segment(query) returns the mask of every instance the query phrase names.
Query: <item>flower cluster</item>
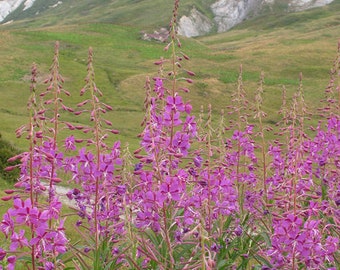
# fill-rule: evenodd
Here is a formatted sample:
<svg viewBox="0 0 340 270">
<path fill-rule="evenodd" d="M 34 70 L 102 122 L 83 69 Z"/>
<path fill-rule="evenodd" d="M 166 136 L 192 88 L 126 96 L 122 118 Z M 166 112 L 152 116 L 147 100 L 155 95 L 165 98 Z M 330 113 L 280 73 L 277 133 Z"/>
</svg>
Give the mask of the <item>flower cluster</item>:
<svg viewBox="0 0 340 270">
<path fill-rule="evenodd" d="M 272 246 L 268 251 L 268 255 L 273 259 L 273 266 L 277 268 L 290 267 L 296 269 L 302 266 L 311 269 L 320 269 L 320 267 L 326 267 L 334 262 L 333 254 L 337 251 L 339 244 L 339 238 L 328 236 L 324 239 L 324 234 L 321 229 L 320 226 L 321 221 L 310 219 L 304 220 L 292 214 L 288 214 L 285 218 L 273 220 L 273 224 L 274 232 L 271 238 L 272 242 Z"/>
<path fill-rule="evenodd" d="M 46 91 L 40 94 L 40 103 L 37 102 L 36 83 L 37 69 L 34 64 L 32 68 L 31 93 L 28 103 L 28 109 L 30 113 L 29 123 L 16 131 L 18 138 L 26 132 L 30 147 L 28 151 L 11 158 L 10 161 L 20 160 L 20 176 L 14 190 L 6 190 L 8 196 L 1 199 L 6 200 L 13 199 L 13 207 L 6 212 L 1 223 L 1 230 L 10 242 L 7 260 L 7 268 L 14 269 L 19 258 L 30 257 L 30 263 L 33 269 L 37 267 L 45 267 L 45 269 L 51 269 L 62 266 L 62 262 L 57 259 L 58 255 L 66 252 L 68 243 L 65 233 L 64 222 L 60 214 L 62 205 L 55 191 L 55 185 L 61 182 L 57 171 L 64 167 L 64 155 L 58 150 L 57 139 L 59 120 L 59 106 L 66 110 L 59 96 L 62 93 L 69 95 L 67 91 L 62 88 L 63 79 L 59 73 L 58 56 L 59 46 L 57 42 L 50 76 L 46 81 L 49 85 Z M 47 108 L 50 104 L 54 108 Z M 51 99 L 43 100 L 48 98 L 52 95 Z M 50 122 L 53 126 L 49 127 Z"/>
<path fill-rule="evenodd" d="M 51 265 L 55 265 L 55 258 L 60 254 L 65 253 L 67 249 L 66 246 L 68 241 L 65 235 L 64 221 L 60 220 L 59 224 L 54 228 L 50 228 L 49 223 L 52 220 L 58 220 L 61 207 L 61 203 L 56 199 L 50 204 L 48 209 L 42 210 L 33 205 L 29 198 L 24 201 L 20 198 L 16 198 L 13 202 L 13 208 L 10 208 L 5 215 L 0 225 L 1 230 L 11 242 L 9 249 L 10 253 L 14 253 L 21 249 L 28 247 L 34 250 L 34 256 L 39 259 L 38 264 L 46 266 L 47 264 Z M 15 256 L 6 258 L 8 259 L 10 269 L 12 263 L 14 268 L 14 262 L 10 263 L 10 262 Z M 22 229 L 24 226 L 28 228 L 28 230 Z M 28 232 L 36 232 L 33 235 Z"/>
<path fill-rule="evenodd" d="M 38 103 L 35 89 L 37 70 L 33 65 L 31 92 L 28 104 L 29 123 L 17 130 L 18 138 L 26 132 L 29 143 L 29 150 L 10 159 L 10 161 L 20 160 L 20 164 L 8 167 L 8 171 L 20 167 L 20 177 L 12 190 L 7 190 L 2 200 L 14 202 L 4 215 L 0 224 L 0 230 L 8 241 L 7 246 L 0 247 L 0 268 L 15 269 L 22 264 L 30 269 L 120 269 L 248 269 L 252 263 L 256 269 L 336 269 L 339 265 L 340 193 L 340 123 L 335 96 L 328 100 L 331 112 L 328 116 L 326 125 L 322 120 L 314 129 L 314 136 L 307 136 L 305 128 L 306 107 L 302 90 L 302 74 L 298 92 L 294 95 L 291 108 L 280 110 L 284 114 L 279 133 L 287 136 L 270 142 L 265 140 L 265 128 L 261 120 L 267 115 L 262 111 L 262 100 L 264 76 L 261 72 L 260 86 L 255 96 L 255 113 L 260 125 L 249 123 L 246 110 L 250 103 L 243 87 L 241 66 L 236 90 L 232 97 L 232 112 L 237 120 L 230 119 L 228 127 L 223 116 L 218 128 L 214 128 L 210 105 L 206 124 L 203 116 L 196 121 L 190 102 L 186 102 L 180 92 L 189 92 L 185 85 L 193 82 L 191 78 L 196 73 L 184 69 L 184 62 L 190 58 L 176 48 L 181 48 L 176 29 L 179 1 L 175 0 L 169 43 L 164 49 L 172 51 L 170 57 L 156 62 L 160 69 L 152 84 L 147 80 L 144 118 L 139 147 L 132 156 L 128 149 L 122 151 L 119 140 L 107 144 L 110 134 L 118 134 L 104 114 L 114 109 L 101 101 L 102 93 L 96 85 L 93 63 L 93 50 L 89 48 L 86 83 L 79 93 L 85 99 L 77 104 L 77 111 L 63 104 L 60 94 L 71 95 L 62 88 L 63 79 L 59 72 L 57 44 L 46 91 L 42 92 Z M 65 221 L 61 214 L 63 206 L 55 187 L 64 179 L 72 186 L 66 194 L 77 217 L 75 228 L 81 239 L 74 245 L 67 239 Z M 77 115 L 88 115 L 90 125 L 60 121 L 60 110 Z M 64 147 L 59 147 L 59 135 L 64 128 L 72 132 L 64 136 Z M 338 74 L 339 64 L 331 76 Z M 329 93 L 340 90 L 332 84 L 333 89 Z M 171 70 L 166 71 L 168 62 Z"/>
</svg>

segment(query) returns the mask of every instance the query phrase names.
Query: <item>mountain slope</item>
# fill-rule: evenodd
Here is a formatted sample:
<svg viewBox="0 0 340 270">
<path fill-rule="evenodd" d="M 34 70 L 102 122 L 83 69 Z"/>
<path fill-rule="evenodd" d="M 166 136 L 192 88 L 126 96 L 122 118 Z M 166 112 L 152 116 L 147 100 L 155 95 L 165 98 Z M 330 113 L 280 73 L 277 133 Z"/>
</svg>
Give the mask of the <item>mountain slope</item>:
<svg viewBox="0 0 340 270">
<path fill-rule="evenodd" d="M 0 2 L 0 19 L 4 14 L 8 13 L 8 5 L 11 5 L 13 10 L 9 15 L 4 18 L 3 23 L 8 23 L 14 21 L 18 22 L 16 26 L 40 26 L 95 22 L 104 22 L 128 25 L 139 25 L 140 27 L 152 29 L 166 26 L 170 19 L 171 14 L 169 14 L 167 5 L 161 0 L 115 0 L 117 1 L 107 0 L 98 1 L 90 0 L 84 0 L 80 1 L 68 0 L 61 1 L 53 0 L 7 0 Z M 181 0 L 181 8 L 178 23 L 180 34 L 189 37 L 203 35 L 214 32 L 224 32 L 245 20 L 260 15 L 268 15 L 274 12 L 284 14 L 290 11 L 297 11 L 326 5 L 331 3 L 335 0 L 218 0 Z M 5 6 L 5 11 L 1 11 L 1 5 Z"/>
<path fill-rule="evenodd" d="M 72 11 L 68 10 L 69 21 L 58 22 L 63 14 L 62 5 L 55 8 L 59 13 L 49 13 L 37 18 L 0 26 L 0 131 L 5 139 L 23 149 L 26 141 L 14 139 L 14 129 L 27 122 L 27 111 L 25 107 L 29 92 L 30 65 L 37 62 L 40 82 L 46 78 L 53 54 L 53 47 L 56 40 L 60 40 L 60 61 L 61 73 L 65 79 L 64 87 L 72 93 L 72 97 L 66 101 L 68 106 L 75 106 L 80 100 L 79 91 L 84 85 L 83 80 L 86 75 L 86 60 L 88 47 L 92 46 L 95 52 L 94 61 L 97 85 L 104 93 L 104 101 L 114 107 L 114 111 L 108 114 L 108 118 L 121 133 L 118 137 L 124 144 L 127 140 L 133 150 L 137 143 L 138 126 L 143 118 L 144 85 L 146 76 L 156 76 L 158 70 L 152 63 L 161 56 L 170 57 L 163 49 L 164 44 L 156 42 L 149 42 L 141 40 L 140 30 L 147 26 L 135 23 L 141 19 L 134 17 L 136 10 L 145 8 L 152 2 L 146 1 L 128 1 L 136 3 L 135 7 L 123 5 L 123 1 L 115 1 L 110 4 L 122 5 L 115 10 L 123 9 L 120 20 L 132 19 L 124 25 L 117 25 L 110 23 L 93 23 L 90 18 L 106 21 L 98 13 L 103 11 L 94 5 L 88 14 L 78 6 L 72 18 Z M 243 74 L 244 86 L 251 101 L 262 69 L 265 74 L 264 108 L 269 115 L 265 124 L 272 124 L 278 121 L 277 111 L 280 106 L 281 90 L 284 84 L 290 98 L 299 86 L 299 72 L 303 73 L 306 102 L 314 111 L 328 82 L 328 75 L 337 49 L 340 21 L 339 13 L 340 1 L 336 0 L 328 6 L 297 13 L 282 15 L 278 9 L 269 16 L 262 16 L 244 22 L 228 32 L 190 39 L 182 38 L 183 49 L 192 59 L 185 64 L 185 68 L 196 72 L 195 83 L 189 86 L 191 91 L 185 98 L 192 101 L 194 112 L 198 116 L 201 105 L 213 104 L 213 110 L 216 115 L 230 103 L 230 96 L 237 84 L 239 65 L 243 65 Z M 160 5 L 158 9 L 164 9 L 163 17 L 170 19 L 172 4 L 160 6 L 161 1 L 152 0 Z M 181 6 L 181 11 L 190 10 L 192 2 L 187 1 L 187 5 Z M 63 121 L 74 121 L 73 115 L 65 115 Z M 86 116 L 78 118 L 78 122 L 86 122 Z M 45 89 L 45 85 L 39 83 L 38 89 Z M 74 21 L 81 20 L 82 24 L 70 24 Z M 152 18 L 155 24 L 160 19 Z M 84 17 L 76 15 L 81 11 Z"/>
<path fill-rule="evenodd" d="M 89 0 L 76 1 L 72 0 L 57 1 L 53 0 L 35 0 L 34 4 L 31 8 L 23 11 L 19 8 L 4 19 L 4 23 L 12 20 L 16 21 L 25 20 L 25 23 L 34 24 L 33 20 L 38 19 L 40 23 L 47 24 L 55 23 L 60 24 L 95 22 L 105 22 L 134 25 L 139 24 L 144 27 L 149 26 L 154 26 L 167 25 L 172 14 L 168 12 L 170 6 L 165 4 L 163 0 L 118 0 L 114 1 L 108 0 L 97 1 Z M 181 0 L 181 12 L 185 14 L 194 4 L 202 10 L 209 10 L 209 4 L 215 2 L 210 0 L 206 1 L 202 0 Z M 55 6 L 57 2 L 63 3 Z M 54 19 L 57 15 L 58 20 Z"/>
</svg>

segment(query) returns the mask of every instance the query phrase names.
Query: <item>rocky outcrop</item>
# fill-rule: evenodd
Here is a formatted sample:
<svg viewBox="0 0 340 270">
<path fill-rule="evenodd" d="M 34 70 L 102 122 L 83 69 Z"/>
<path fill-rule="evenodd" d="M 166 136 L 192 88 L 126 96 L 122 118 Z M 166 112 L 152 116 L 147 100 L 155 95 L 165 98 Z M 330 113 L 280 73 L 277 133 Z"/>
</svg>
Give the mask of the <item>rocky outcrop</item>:
<svg viewBox="0 0 340 270">
<path fill-rule="evenodd" d="M 320 7 L 329 4 L 335 0 L 291 0 L 289 4 L 289 9 L 292 11 L 300 11 L 316 7 Z"/>
<path fill-rule="evenodd" d="M 4 20 L 11 12 L 15 10 L 21 5 L 24 0 L 8 0 L 4 1 L 0 1 L 0 22 Z"/>
<path fill-rule="evenodd" d="M 224 32 L 228 30 L 245 19 L 251 11 L 255 9 L 260 4 L 261 0 L 245 0 L 241 1 L 237 0 L 220 0 L 215 3 L 211 5 L 211 9 L 215 16 L 214 20 L 217 26 L 217 32 Z"/>
<path fill-rule="evenodd" d="M 181 35 L 188 37 L 193 37 L 207 34 L 211 31 L 214 24 L 210 21 L 208 17 L 207 17 L 201 13 L 194 7 L 191 11 L 189 15 L 190 16 L 182 16 L 179 21 L 178 33 Z"/>
<path fill-rule="evenodd" d="M 179 33 L 184 36 L 190 37 L 202 35 L 209 33 L 212 29 L 216 28 L 218 32 L 224 32 L 246 19 L 251 15 L 253 15 L 260 11 L 264 5 L 274 5 L 276 0 L 218 0 L 210 6 L 211 10 L 214 15 L 214 19 L 210 20 L 194 8 L 192 10 L 188 16 L 182 16 L 179 20 Z M 288 11 L 294 12 L 322 6 L 329 4 L 335 0 L 287 0 L 288 7 Z"/>
<path fill-rule="evenodd" d="M 151 41 L 151 40 L 155 40 L 161 42 L 165 42 L 168 40 L 169 34 L 169 30 L 165 28 L 160 28 L 162 29 L 156 30 L 152 33 L 148 33 L 144 31 L 141 32 L 142 36 L 142 40 Z"/>
<path fill-rule="evenodd" d="M 213 31 L 224 32 L 251 16 L 255 15 L 266 5 L 273 5 L 280 1 L 281 4 L 285 2 L 289 12 L 290 11 L 299 11 L 315 7 L 319 7 L 329 4 L 335 0 L 332 0 L 257 0 L 215 0 L 213 4 L 210 6 L 210 10 L 198 10 L 197 8 L 193 7 L 188 14 L 178 19 L 178 33 L 184 36 L 192 37 L 204 35 Z M 46 9 L 46 2 L 33 0 L 0 0 L 0 22 L 5 21 L 8 15 L 17 10 L 15 17 L 22 19 L 28 14 L 27 10 L 33 7 L 37 14 Z M 52 2 L 48 1 L 48 8 L 54 8 L 63 3 L 62 1 L 53 0 Z M 97 0 L 93 0 L 93 5 L 106 5 L 101 1 Z M 210 14 L 209 18 L 203 14 Z"/>
</svg>

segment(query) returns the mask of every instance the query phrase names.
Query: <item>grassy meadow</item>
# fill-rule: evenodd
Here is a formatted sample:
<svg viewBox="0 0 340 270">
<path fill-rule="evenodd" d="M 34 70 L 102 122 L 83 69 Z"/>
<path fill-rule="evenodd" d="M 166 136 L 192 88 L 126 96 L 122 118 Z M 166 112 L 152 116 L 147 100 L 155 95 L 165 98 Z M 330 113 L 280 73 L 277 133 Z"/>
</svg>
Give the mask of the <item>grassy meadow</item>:
<svg viewBox="0 0 340 270">
<path fill-rule="evenodd" d="M 71 93 L 71 97 L 65 98 L 64 103 L 70 107 L 75 107 L 84 99 L 78 95 L 85 83 L 88 47 L 92 47 L 94 51 L 95 80 L 98 87 L 105 94 L 101 101 L 112 106 L 113 110 L 107 113 L 107 119 L 113 123 L 113 128 L 121 132 L 115 138 L 121 141 L 123 148 L 127 143 L 132 152 L 139 147 L 140 140 L 137 136 L 142 129 L 140 125 L 144 116 L 145 80 L 159 75 L 158 67 L 153 63 L 161 57 L 169 58 L 170 53 L 163 50 L 165 44 L 154 41 L 145 41 L 141 39 L 141 30 L 151 31 L 166 26 L 171 17 L 171 3 L 168 7 L 161 0 L 129 1 L 107 1 L 107 11 L 94 6 L 87 12 L 89 1 L 83 1 L 72 9 L 65 10 L 66 5 L 61 5 L 55 9 L 53 15 L 50 10 L 36 20 L 32 17 L 15 23 L 0 26 L 0 136 L 21 151 L 27 150 L 28 142 L 23 138 L 15 138 L 15 129 L 28 122 L 28 114 L 26 106 L 30 88 L 30 69 L 33 62 L 38 65 L 38 90 L 42 91 L 47 87 L 43 83 L 49 73 L 49 68 L 52 61 L 55 41 L 60 41 L 59 59 L 60 71 L 65 80 L 63 87 Z M 253 103 L 261 72 L 264 71 L 264 97 L 263 110 L 269 114 L 264 124 L 272 126 L 280 120 L 278 113 L 282 102 L 282 88 L 286 88 L 290 100 L 300 86 L 299 73 L 303 74 L 303 83 L 304 96 L 310 112 L 316 112 L 328 83 L 329 73 L 338 49 L 340 18 L 340 0 L 336 0 L 331 4 L 325 7 L 292 14 L 283 14 L 279 6 L 260 17 L 246 21 L 229 32 L 188 39 L 181 38 L 184 53 L 188 54 L 191 60 L 185 64 L 185 68 L 195 72 L 194 84 L 188 86 L 190 93 L 183 93 L 184 100 L 190 100 L 193 108 L 194 115 L 198 116 L 202 105 L 205 112 L 211 103 L 214 116 L 213 125 L 217 124 L 221 110 L 227 111 L 226 106 L 231 104 L 231 96 L 237 87 L 240 65 L 243 70 L 243 84 L 251 107 Z M 182 14 L 195 3 L 197 9 L 204 11 L 213 0 L 203 1 L 183 0 Z M 75 116 L 65 112 L 60 120 L 76 124 L 84 124 L 89 122 L 89 116 Z M 0 178 L 0 198 L 5 195 L 3 190 L 11 188 L 11 184 Z M 11 202 L 0 202 L 0 216 L 8 208 Z M 70 228 L 77 218 L 70 217 L 66 226 Z M 71 131 L 65 129 L 65 133 L 60 132 L 61 138 L 70 135 Z M 60 14 L 66 15 L 65 19 L 59 21 Z M 311 121 L 315 124 L 318 120 L 316 115 Z M 71 228 L 70 236 L 77 234 Z M 64 214 L 68 214 L 69 209 L 64 209 Z M 163 17 L 156 14 L 168 14 Z M 205 11 L 206 16 L 212 15 Z"/>
<path fill-rule="evenodd" d="M 78 17 L 80 10 L 76 10 L 72 20 L 79 19 L 81 23 L 67 22 L 69 17 L 56 23 L 52 23 L 62 11 L 63 4 L 55 10 L 54 17 L 48 13 L 36 20 L 28 19 L 0 27 L 0 89 L 1 93 L 0 106 L 0 131 L 4 139 L 9 141 L 20 149 L 25 149 L 26 143 L 24 139 L 16 139 L 13 131 L 27 121 L 26 104 L 29 93 L 30 67 L 34 61 L 38 66 L 40 89 L 45 87 L 41 82 L 46 78 L 53 55 L 54 41 L 60 41 L 60 70 L 65 79 L 64 88 L 71 92 L 72 96 L 65 103 L 72 107 L 79 102 L 79 90 L 83 87 L 86 73 L 87 50 L 91 45 L 95 51 L 94 60 L 97 86 L 105 93 L 103 101 L 115 107 L 109 118 L 120 132 L 119 138 L 124 144 L 128 141 L 132 149 L 136 148 L 138 143 L 136 136 L 143 117 L 144 84 L 147 76 L 152 77 L 158 74 L 157 67 L 152 63 L 162 56 L 167 57 L 167 53 L 163 51 L 165 45 L 154 41 L 150 42 L 141 40 L 141 30 L 164 26 L 164 21 L 148 22 L 149 28 L 137 21 L 131 20 L 129 24 L 116 25 L 113 18 L 120 18 L 119 22 L 125 22 L 129 16 L 147 22 L 150 14 L 140 12 L 148 6 L 150 1 L 143 1 L 137 4 L 122 6 L 122 0 L 108 4 L 107 10 L 114 10 L 111 21 L 105 19 L 105 13 L 101 20 L 88 17 L 89 23 L 82 22 Z M 269 114 L 268 123 L 272 124 L 278 121 L 277 112 L 281 104 L 281 88 L 285 86 L 290 96 L 297 90 L 299 83 L 299 73 L 303 72 L 303 81 L 306 102 L 312 110 L 318 107 L 318 103 L 328 82 L 328 74 L 336 53 L 340 19 L 339 15 L 340 1 L 336 0 L 328 6 L 297 13 L 283 15 L 277 11 L 245 22 L 229 32 L 190 39 L 182 38 L 183 49 L 192 59 L 186 67 L 196 73 L 195 83 L 189 87 L 191 91 L 186 97 L 191 100 L 196 114 L 210 103 L 216 115 L 229 104 L 230 96 L 235 88 L 239 71 L 239 65 L 243 65 L 243 82 L 250 102 L 256 89 L 261 70 L 265 75 L 264 110 Z M 152 1 L 165 11 L 154 10 L 154 12 L 165 12 L 170 8 Z M 183 1 L 182 11 L 190 6 L 192 1 Z M 73 116 L 64 114 L 65 121 L 72 121 Z M 98 14 L 94 8 L 87 16 Z M 134 10 L 139 11 L 139 16 L 135 16 Z M 201 1 L 199 5 L 208 5 Z"/>
</svg>

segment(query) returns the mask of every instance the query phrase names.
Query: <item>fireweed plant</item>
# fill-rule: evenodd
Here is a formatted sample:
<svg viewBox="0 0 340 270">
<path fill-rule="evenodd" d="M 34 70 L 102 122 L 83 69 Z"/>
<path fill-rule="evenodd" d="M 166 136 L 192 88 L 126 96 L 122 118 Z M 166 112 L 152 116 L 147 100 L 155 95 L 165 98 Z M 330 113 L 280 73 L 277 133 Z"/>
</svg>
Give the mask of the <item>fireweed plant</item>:
<svg viewBox="0 0 340 270">
<path fill-rule="evenodd" d="M 55 193 L 55 184 L 61 182 L 57 172 L 64 167 L 63 153 L 58 151 L 57 138 L 60 127 L 59 117 L 61 109 L 68 109 L 63 103 L 61 96 L 63 94 L 69 95 L 69 92 L 62 88 L 63 79 L 59 72 L 58 53 L 60 44 L 56 43 L 54 56 L 49 75 L 45 82 L 49 87 L 37 96 L 36 89 L 37 70 L 36 65 L 32 65 L 30 95 L 28 102 L 29 122 L 16 131 L 17 138 L 25 134 L 29 144 L 29 150 L 10 159 L 10 161 L 20 159 L 20 177 L 12 190 L 6 190 L 7 195 L 3 200 L 13 200 L 13 207 L 6 212 L 1 223 L 1 230 L 10 241 L 7 259 L 7 269 L 15 269 L 16 261 L 21 260 L 27 269 L 54 269 L 63 267 L 63 262 L 59 259 L 59 255 L 65 253 L 67 249 L 66 245 L 68 241 L 65 235 L 64 222 L 60 215 L 62 205 Z M 1 248 L 3 267 L 6 252 Z M 6 169 L 12 170 L 13 166 Z"/>
<path fill-rule="evenodd" d="M 83 113 L 89 113 L 91 126 L 84 126 L 80 125 L 76 126 L 69 124 L 70 130 L 81 130 L 83 133 L 91 135 L 86 139 L 75 139 L 73 135 L 65 139 L 65 147 L 67 151 L 74 152 L 77 148 L 75 144 L 85 142 L 86 146 L 80 149 L 77 155 L 66 158 L 67 164 L 65 171 L 71 173 L 71 181 L 78 186 L 67 193 L 68 198 L 75 201 L 80 219 L 76 224 L 77 230 L 82 238 L 86 240 L 83 250 L 76 246 L 73 246 L 73 252 L 84 269 L 110 269 L 118 266 L 117 257 L 114 261 L 115 254 L 119 254 L 119 246 L 115 245 L 125 233 L 124 223 L 120 216 L 123 214 L 124 207 L 123 201 L 126 190 L 125 185 L 121 183 L 121 176 L 116 172 L 122 163 L 120 156 L 120 142 L 115 142 L 110 148 L 105 141 L 110 133 L 116 134 L 119 132 L 110 128 L 113 124 L 102 116 L 107 112 L 113 108 L 99 100 L 103 94 L 96 85 L 93 64 L 93 52 L 90 47 L 88 58 L 87 75 L 85 79 L 86 85 L 80 90 L 80 95 L 86 97 L 87 93 L 89 97 L 76 106 L 81 110 L 75 111 L 76 116 Z M 80 255 L 90 258 L 93 264 L 89 266 L 86 262 Z M 93 256 L 87 254 L 91 252 Z"/>
<path fill-rule="evenodd" d="M 140 147 L 131 153 L 128 148 L 121 150 L 120 142 L 109 140 L 117 132 L 105 115 L 113 107 L 101 102 L 102 93 L 96 84 L 93 62 L 93 50 L 89 49 L 85 86 L 79 91 L 83 99 L 74 110 L 63 103 L 63 96 L 71 94 L 63 89 L 58 60 L 59 46 L 57 42 L 46 90 L 39 94 L 36 87 L 37 67 L 33 64 L 28 111 L 28 124 L 16 130 L 18 138 L 25 133 L 29 143 L 29 150 L 9 160 L 21 162 L 6 169 L 21 168 L 18 181 L 2 200 L 12 201 L 13 205 L 4 215 L 0 225 L 1 230 L 7 240 L 7 245 L 0 248 L 0 269 L 135 269 L 336 269 L 340 267 L 339 248 L 340 224 L 340 41 L 330 80 L 320 110 L 320 122 L 316 127 L 306 128 L 309 115 L 305 100 L 301 73 L 299 87 L 290 102 L 284 87 L 280 112 L 282 119 L 275 128 L 277 138 L 270 142 L 265 135 L 273 129 L 264 125 L 266 114 L 261 108 L 266 78 L 261 73 L 254 101 L 248 101 L 242 79 L 243 71 L 241 65 L 237 85 L 231 99 L 233 105 L 227 107 L 216 127 L 212 124 L 212 108 L 211 104 L 196 118 L 192 113 L 192 105 L 181 96 L 188 91 L 195 73 L 185 68 L 190 59 L 183 51 L 176 30 L 179 1 L 176 0 L 170 25 L 170 39 L 163 52 L 169 56 L 157 60 L 158 75 L 146 81 L 145 115 L 140 135 Z M 80 240 L 74 243 L 68 240 L 61 209 L 62 204 L 56 192 L 56 184 L 67 179 L 72 186 L 67 195 L 78 218 L 74 228 Z M 89 124 L 83 125 L 62 121 L 64 113 L 88 116 Z M 73 134 L 62 141 L 61 134 L 67 128 Z"/>
</svg>

